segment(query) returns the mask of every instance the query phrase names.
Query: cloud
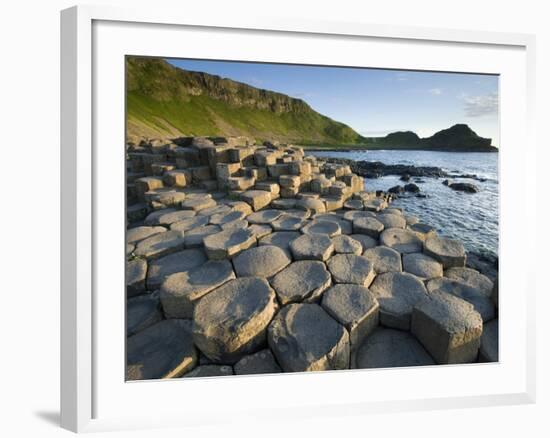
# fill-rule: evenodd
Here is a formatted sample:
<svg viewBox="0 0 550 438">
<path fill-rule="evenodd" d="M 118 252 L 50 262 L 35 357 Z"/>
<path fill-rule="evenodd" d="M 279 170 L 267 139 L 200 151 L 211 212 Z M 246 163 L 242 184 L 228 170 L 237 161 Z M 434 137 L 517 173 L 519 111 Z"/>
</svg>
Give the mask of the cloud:
<svg viewBox="0 0 550 438">
<path fill-rule="evenodd" d="M 464 95 L 460 96 L 464 102 L 464 109 L 466 116 L 471 117 L 480 117 L 485 115 L 494 114 L 498 113 L 498 96 L 496 92 L 485 95 L 474 96 Z"/>
<path fill-rule="evenodd" d="M 431 88 L 433 89 L 429 89 L 428 92 L 433 95 L 441 95 L 443 92 L 443 90 L 439 88 Z"/>
</svg>

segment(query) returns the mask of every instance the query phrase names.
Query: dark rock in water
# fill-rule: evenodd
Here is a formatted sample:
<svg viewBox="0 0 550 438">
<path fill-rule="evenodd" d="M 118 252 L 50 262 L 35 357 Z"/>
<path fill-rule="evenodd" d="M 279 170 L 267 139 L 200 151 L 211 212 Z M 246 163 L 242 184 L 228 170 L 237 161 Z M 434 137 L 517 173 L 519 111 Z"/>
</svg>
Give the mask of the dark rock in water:
<svg viewBox="0 0 550 438">
<path fill-rule="evenodd" d="M 376 193 L 376 197 L 380 197 L 384 196 L 385 192 L 381 190 L 377 190 Z"/>
<path fill-rule="evenodd" d="M 452 183 L 447 179 L 443 181 L 442 184 L 446 186 L 448 186 Z"/>
<path fill-rule="evenodd" d="M 450 183 L 448 186 L 452 189 L 458 191 L 462 191 L 468 193 L 475 193 L 479 192 L 479 188 L 475 185 L 471 183 Z"/>
<path fill-rule="evenodd" d="M 408 174 L 403 174 L 400 178 L 400 180 L 406 182 L 410 181 L 411 176 Z"/>
<path fill-rule="evenodd" d="M 409 183 L 404 186 L 404 190 L 407 192 L 413 193 L 417 193 L 420 192 L 420 188 L 415 184 L 413 183 Z"/>
<path fill-rule="evenodd" d="M 417 198 L 421 198 L 423 199 L 427 198 L 427 195 L 422 193 L 418 193 L 415 195 Z"/>
<path fill-rule="evenodd" d="M 405 189 L 401 186 L 397 185 L 398 186 L 391 187 L 388 191 L 389 193 L 396 194 L 400 194 L 404 193 Z"/>
<path fill-rule="evenodd" d="M 425 183 L 425 181 L 421 179 L 416 179 L 413 181 L 418 184 Z"/>
</svg>

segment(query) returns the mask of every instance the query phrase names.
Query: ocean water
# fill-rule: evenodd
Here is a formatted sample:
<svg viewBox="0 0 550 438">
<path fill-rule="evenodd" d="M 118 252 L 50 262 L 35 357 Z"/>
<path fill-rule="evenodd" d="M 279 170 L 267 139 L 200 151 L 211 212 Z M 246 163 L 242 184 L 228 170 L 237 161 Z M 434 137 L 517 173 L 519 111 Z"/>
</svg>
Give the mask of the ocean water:
<svg viewBox="0 0 550 438">
<path fill-rule="evenodd" d="M 421 222 L 434 226 L 440 235 L 461 240 L 467 250 L 483 255 L 494 257 L 498 255 L 499 209 L 498 170 L 498 153 L 459 153 L 420 151 L 354 151 L 348 152 L 324 151 L 310 153 L 319 157 L 332 157 L 371 161 L 379 161 L 385 164 L 402 164 L 420 166 L 438 166 L 449 173 L 474 174 L 487 180 L 483 182 L 467 179 L 457 179 L 456 182 L 472 182 L 481 190 L 477 193 L 472 194 L 455 191 L 442 184 L 443 178 L 421 177 L 422 183 L 417 182 L 417 178 L 411 178 L 420 188 L 422 193 L 427 195 L 426 199 L 409 196 L 395 200 L 391 205 L 403 208 L 406 213 L 417 216 Z M 379 190 L 387 190 L 392 186 L 406 184 L 399 180 L 399 176 L 388 176 L 375 179 L 365 179 L 365 189 L 370 191 Z"/>
</svg>

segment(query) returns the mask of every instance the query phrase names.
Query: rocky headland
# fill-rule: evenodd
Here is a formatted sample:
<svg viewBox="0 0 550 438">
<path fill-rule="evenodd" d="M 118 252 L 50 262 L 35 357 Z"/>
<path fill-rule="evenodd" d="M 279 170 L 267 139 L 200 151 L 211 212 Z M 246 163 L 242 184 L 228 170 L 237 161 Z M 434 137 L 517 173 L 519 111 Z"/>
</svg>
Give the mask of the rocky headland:
<svg viewBox="0 0 550 438">
<path fill-rule="evenodd" d="M 127 147 L 127 376 L 130 380 L 349 369 L 498 361 L 498 281 L 478 271 L 482 265 L 468 257 L 461 242 L 439 236 L 434 229 L 401 209 L 391 207 L 392 193 L 365 191 L 362 164 L 306 157 L 301 147 L 271 143 L 259 145 L 247 137 L 180 137 L 168 142 L 148 140 Z"/>
</svg>

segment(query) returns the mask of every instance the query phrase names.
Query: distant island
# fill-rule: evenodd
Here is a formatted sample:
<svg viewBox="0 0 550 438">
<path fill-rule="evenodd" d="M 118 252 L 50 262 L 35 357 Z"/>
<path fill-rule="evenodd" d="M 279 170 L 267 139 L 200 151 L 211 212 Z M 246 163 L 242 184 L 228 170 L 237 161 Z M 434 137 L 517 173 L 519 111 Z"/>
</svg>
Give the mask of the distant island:
<svg viewBox="0 0 550 438">
<path fill-rule="evenodd" d="M 127 144 L 137 144 L 144 139 L 171 139 L 183 136 L 242 136 L 253 137 L 259 144 L 267 139 L 285 143 L 299 144 L 311 148 L 334 149 L 395 149 L 476 152 L 495 152 L 499 149 L 491 145 L 491 139 L 480 137 L 465 124 L 458 124 L 426 138 L 421 138 L 412 131 L 390 133 L 384 137 L 364 137 L 347 125 L 332 119 L 315 111 L 303 100 L 206 73 L 182 70 L 161 59 L 128 57 L 126 62 L 127 114 Z"/>
</svg>

